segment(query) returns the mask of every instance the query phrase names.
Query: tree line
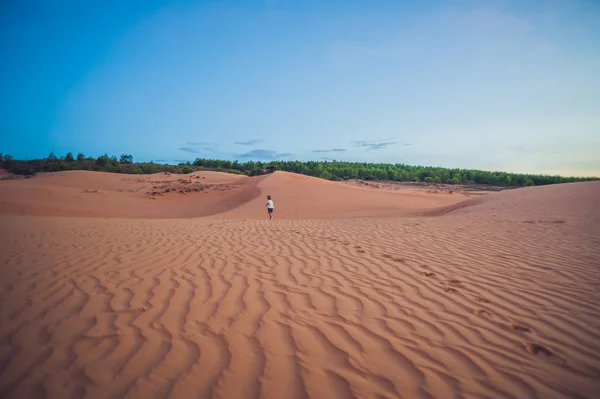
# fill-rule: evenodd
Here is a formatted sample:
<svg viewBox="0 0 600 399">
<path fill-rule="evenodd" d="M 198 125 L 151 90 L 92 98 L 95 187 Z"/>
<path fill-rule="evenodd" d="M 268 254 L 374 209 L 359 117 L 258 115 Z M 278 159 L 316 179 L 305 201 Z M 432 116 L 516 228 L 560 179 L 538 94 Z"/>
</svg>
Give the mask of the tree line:
<svg viewBox="0 0 600 399">
<path fill-rule="evenodd" d="M 194 161 L 193 165 L 211 169 L 234 170 L 251 176 L 276 170 L 292 172 L 330 180 L 342 180 L 359 179 L 364 180 L 456 184 L 475 184 L 511 187 L 543 185 L 572 182 L 598 180 L 598 178 L 566 177 L 550 175 L 525 174 L 487 171 L 470 169 L 458 169 L 427 166 L 417 166 L 402 164 L 371 163 L 328 161 L 282 161 L 260 162 L 249 161 L 245 162 L 207 159 L 198 159 Z"/>
<path fill-rule="evenodd" d="M 395 164 L 325 161 L 271 161 L 267 162 L 253 161 L 234 161 L 198 158 L 194 162 L 180 163 L 176 165 L 168 165 L 151 162 L 134 163 L 132 154 L 123 154 L 119 158 L 105 154 L 95 158 L 80 153 L 75 156 L 71 153 L 59 158 L 52 152 L 47 158 L 28 160 L 16 160 L 10 156 L 0 154 L 0 167 L 12 173 L 29 176 L 42 172 L 52 172 L 72 170 L 84 170 L 134 174 L 150 174 L 162 172 L 185 174 L 200 170 L 213 170 L 252 176 L 268 173 L 278 170 L 302 174 L 330 180 L 347 180 L 354 179 L 384 181 L 436 183 L 453 184 L 474 184 L 513 187 L 541 185 L 596 180 L 598 178 L 567 177 L 546 175 L 524 174 L 477 170 L 408 165 L 399 163 Z"/>
<path fill-rule="evenodd" d="M 10 156 L 0 154 L 0 167 L 12 173 L 20 175 L 31 176 L 43 172 L 56 172 L 74 170 L 83 170 L 116 173 L 139 174 L 150 174 L 162 172 L 179 173 L 190 173 L 194 170 L 189 162 L 187 164 L 171 165 L 165 165 L 152 162 L 134 163 L 133 156 L 129 154 L 122 154 L 119 158 L 105 154 L 98 157 L 86 157 L 82 152 L 75 156 L 69 152 L 64 156 L 59 158 L 52 152 L 48 157 L 40 159 L 24 160 L 17 160 Z"/>
</svg>

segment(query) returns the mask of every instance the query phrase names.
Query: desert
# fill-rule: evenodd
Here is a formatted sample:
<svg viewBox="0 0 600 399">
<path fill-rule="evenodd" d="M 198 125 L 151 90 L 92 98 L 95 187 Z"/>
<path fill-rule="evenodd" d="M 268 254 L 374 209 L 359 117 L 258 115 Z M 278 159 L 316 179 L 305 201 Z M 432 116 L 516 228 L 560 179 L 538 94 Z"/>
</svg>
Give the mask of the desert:
<svg viewBox="0 0 600 399">
<path fill-rule="evenodd" d="M 475 194 L 410 188 L 395 190 L 329 181 L 282 171 L 252 177 L 207 171 L 183 175 L 160 174 L 139 176 L 83 171 L 38 174 L 30 179 L 0 180 L 0 398 L 597 398 L 600 380 L 600 182 L 579 182 Z M 269 221 L 264 207 L 267 193 L 275 199 L 274 219 Z"/>
<path fill-rule="evenodd" d="M 0 88 L 0 399 L 600 399 L 600 11 L 600 0 L 207 1 L 183 0 L 53 2 L 5 0 L 0 7 Z"/>
</svg>

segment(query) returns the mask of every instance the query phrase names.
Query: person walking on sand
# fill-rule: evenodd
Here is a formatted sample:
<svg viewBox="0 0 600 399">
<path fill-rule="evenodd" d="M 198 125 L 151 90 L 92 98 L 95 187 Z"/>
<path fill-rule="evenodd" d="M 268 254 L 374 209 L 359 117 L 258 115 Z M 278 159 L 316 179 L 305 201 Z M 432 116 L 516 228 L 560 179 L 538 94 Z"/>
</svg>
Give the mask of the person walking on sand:
<svg viewBox="0 0 600 399">
<path fill-rule="evenodd" d="M 267 195 L 267 201 L 266 205 L 269 217 L 269 219 L 272 219 L 272 215 L 274 210 L 274 204 L 272 198 L 271 200 L 271 195 Z"/>
</svg>

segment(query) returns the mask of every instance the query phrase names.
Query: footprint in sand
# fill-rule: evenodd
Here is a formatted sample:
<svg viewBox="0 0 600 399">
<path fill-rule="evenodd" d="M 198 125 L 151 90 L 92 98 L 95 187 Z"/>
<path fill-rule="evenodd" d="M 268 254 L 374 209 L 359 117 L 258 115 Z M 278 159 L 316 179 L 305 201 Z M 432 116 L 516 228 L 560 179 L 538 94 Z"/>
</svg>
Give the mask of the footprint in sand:
<svg viewBox="0 0 600 399">
<path fill-rule="evenodd" d="M 478 302 L 485 303 L 490 303 L 490 301 L 480 296 L 476 296 L 474 299 Z"/>
<path fill-rule="evenodd" d="M 148 308 L 144 307 L 138 307 L 136 308 L 135 308 L 115 310 L 114 313 L 130 313 L 137 314 L 142 313 L 148 311 Z"/>
<path fill-rule="evenodd" d="M 478 316 L 484 316 L 491 317 L 491 313 L 483 309 L 479 309 L 479 308 L 474 310 L 474 314 Z"/>
<path fill-rule="evenodd" d="M 553 355 L 555 354 L 545 347 L 539 344 L 530 342 L 525 344 L 526 350 L 531 353 L 535 355 L 543 355 L 548 357 L 552 357 L 556 355 Z"/>
<path fill-rule="evenodd" d="M 455 286 L 460 287 L 462 286 L 462 282 L 458 280 L 454 279 L 449 279 L 448 282 L 451 285 Z"/>
<path fill-rule="evenodd" d="M 383 257 L 387 259 L 389 259 L 395 262 L 405 262 L 405 260 L 401 258 L 398 258 L 388 254 L 384 254 Z"/>
<path fill-rule="evenodd" d="M 453 288 L 449 287 L 448 287 L 444 289 L 446 290 L 445 291 L 449 293 L 458 293 L 459 291 Z"/>
<path fill-rule="evenodd" d="M 367 252 L 361 249 L 359 249 L 358 248 L 357 253 L 360 253 L 363 254 Z"/>
<path fill-rule="evenodd" d="M 509 325 L 512 330 L 519 332 L 527 333 L 531 333 L 532 332 L 529 328 L 521 326 L 513 322 Z"/>
<path fill-rule="evenodd" d="M 431 272 L 423 272 L 422 274 L 427 277 L 430 277 L 435 276 L 435 273 Z"/>
</svg>

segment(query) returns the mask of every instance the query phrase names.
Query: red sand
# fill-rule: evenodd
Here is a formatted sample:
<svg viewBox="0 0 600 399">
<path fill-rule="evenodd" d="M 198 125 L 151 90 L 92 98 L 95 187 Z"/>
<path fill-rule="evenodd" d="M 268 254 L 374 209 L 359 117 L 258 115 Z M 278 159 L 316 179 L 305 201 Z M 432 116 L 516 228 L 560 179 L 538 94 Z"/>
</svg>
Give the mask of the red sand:
<svg viewBox="0 0 600 399">
<path fill-rule="evenodd" d="M 160 181 L 176 181 L 180 175 L 129 176 L 65 171 L 24 180 L 0 181 L 0 398 L 122 398 L 256 398 L 397 398 L 496 397 L 537 398 L 595 397 L 600 390 L 600 183 L 594 182 L 510 190 L 469 199 L 462 194 L 442 195 L 416 190 L 391 191 L 362 188 L 281 172 L 257 178 L 202 172 L 205 191 L 186 195 L 171 193 L 151 199 L 147 192 Z M 274 195 L 275 219 L 268 222 L 264 206 L 266 193 Z"/>
</svg>

